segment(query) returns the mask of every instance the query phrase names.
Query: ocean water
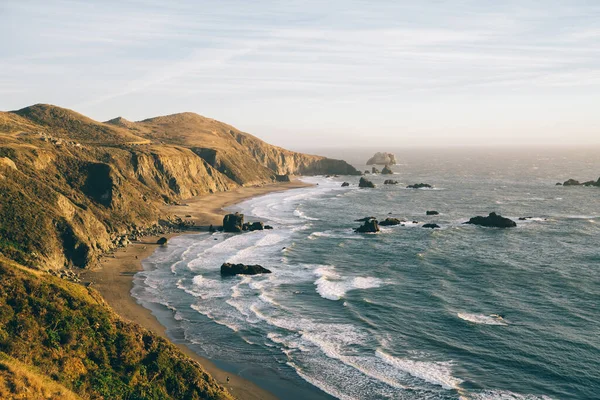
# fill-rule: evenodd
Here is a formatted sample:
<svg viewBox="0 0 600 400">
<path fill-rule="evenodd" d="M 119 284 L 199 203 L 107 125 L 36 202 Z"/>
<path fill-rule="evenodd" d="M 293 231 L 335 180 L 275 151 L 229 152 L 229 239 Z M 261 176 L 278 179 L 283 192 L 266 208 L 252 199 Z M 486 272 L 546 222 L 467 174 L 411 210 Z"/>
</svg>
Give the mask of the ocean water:
<svg viewBox="0 0 600 400">
<path fill-rule="evenodd" d="M 246 377 L 284 399 L 592 399 L 600 397 L 600 188 L 554 186 L 568 178 L 595 180 L 600 176 L 600 157 L 597 149 L 511 150 L 460 150 L 396 151 L 399 160 L 394 176 L 370 176 L 377 189 L 357 189 L 358 177 L 312 177 L 303 179 L 318 186 L 275 193 L 248 200 L 230 209 L 243 212 L 247 219 L 267 221 L 275 230 L 236 234 L 196 234 L 177 237 L 144 261 L 145 271 L 135 275 L 132 294 L 168 327 L 168 334 L 233 373 Z M 511 218 L 534 217 L 509 230 L 463 225 L 470 217 L 494 211 Z M 374 215 L 380 219 L 391 216 L 412 221 L 404 226 L 387 227 L 377 234 L 356 234 L 357 218 Z M 274 271 L 270 275 L 222 278 L 218 271 L 223 262 L 260 264 Z M 344 155 L 359 167 L 372 154 L 356 152 Z M 404 186 L 423 181 L 436 188 L 413 190 Z M 439 231 L 421 228 L 428 221 L 441 225 Z M 402 182 L 398 185 L 382 185 L 387 177 Z M 425 216 L 425 210 L 438 210 L 439 216 Z M 347 188 L 339 187 L 344 180 L 353 184 Z"/>
</svg>

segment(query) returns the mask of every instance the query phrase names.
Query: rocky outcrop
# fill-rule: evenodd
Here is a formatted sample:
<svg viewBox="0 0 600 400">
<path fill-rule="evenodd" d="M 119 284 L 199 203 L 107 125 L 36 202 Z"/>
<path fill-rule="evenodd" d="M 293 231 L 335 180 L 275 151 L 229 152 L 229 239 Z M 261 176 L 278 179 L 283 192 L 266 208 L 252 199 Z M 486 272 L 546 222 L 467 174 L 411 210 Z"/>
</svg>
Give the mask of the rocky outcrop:
<svg viewBox="0 0 600 400">
<path fill-rule="evenodd" d="M 265 226 L 263 222 L 255 222 L 251 223 L 245 223 L 243 226 L 243 230 L 246 231 L 253 231 L 264 230 L 265 228 Z"/>
<path fill-rule="evenodd" d="M 518 226 L 515 222 L 508 218 L 503 217 L 499 215 L 492 211 L 487 217 L 479 216 L 471 218 L 469 221 L 465 222 L 465 224 L 472 224 L 487 227 L 508 228 Z"/>
<path fill-rule="evenodd" d="M 389 217 L 379 223 L 380 226 L 391 226 L 400 225 L 403 221 L 397 218 L 393 218 Z"/>
<path fill-rule="evenodd" d="M 343 182 L 341 185 L 341 187 L 347 187 L 351 185 L 347 182 Z"/>
<path fill-rule="evenodd" d="M 380 231 L 379 227 L 378 222 L 376 219 L 371 219 L 364 222 L 363 225 L 355 229 L 354 231 L 358 233 L 375 233 Z"/>
<path fill-rule="evenodd" d="M 379 174 L 380 172 L 376 167 L 372 167 L 371 173 L 374 174 Z"/>
<path fill-rule="evenodd" d="M 381 174 L 385 174 L 390 175 L 388 174 L 393 174 L 393 172 L 389 166 L 388 165 L 384 165 L 386 166 L 382 169 Z"/>
<path fill-rule="evenodd" d="M 581 183 L 578 181 L 574 179 L 570 179 L 566 181 L 561 185 L 566 186 L 591 186 L 600 187 L 600 177 L 597 181 L 593 181 L 593 180 Z"/>
<path fill-rule="evenodd" d="M 439 215 L 439 212 L 434 210 L 428 210 L 427 212 L 426 210 L 426 215 L 430 216 L 435 215 Z"/>
<path fill-rule="evenodd" d="M 275 180 L 278 182 L 290 182 L 290 178 L 289 175 L 286 174 L 282 175 L 276 174 L 275 176 Z"/>
<path fill-rule="evenodd" d="M 388 179 L 384 181 L 384 185 L 395 185 L 399 183 L 399 182 L 395 180 Z"/>
<path fill-rule="evenodd" d="M 421 226 L 424 228 L 436 229 L 440 228 L 440 226 L 434 223 L 428 223 Z"/>
<path fill-rule="evenodd" d="M 244 215 L 237 212 L 233 214 L 227 214 L 223 219 L 223 232 L 238 233 L 243 231 L 244 223 Z"/>
<path fill-rule="evenodd" d="M 220 272 L 222 276 L 248 275 L 255 275 L 260 274 L 271 273 L 271 271 L 259 265 L 252 265 L 238 264 L 224 263 L 221 267 Z"/>
<path fill-rule="evenodd" d="M 361 177 L 358 186 L 361 188 L 375 188 L 375 184 L 363 177 Z"/>
<path fill-rule="evenodd" d="M 433 188 L 432 187 L 432 186 L 428 184 L 424 183 L 417 183 L 419 184 L 414 184 L 407 186 L 407 188 L 412 189 Z"/>
<path fill-rule="evenodd" d="M 386 152 L 377 152 L 376 154 L 367 161 L 367 165 L 393 165 L 397 164 L 396 158 L 394 154 Z"/>
</svg>

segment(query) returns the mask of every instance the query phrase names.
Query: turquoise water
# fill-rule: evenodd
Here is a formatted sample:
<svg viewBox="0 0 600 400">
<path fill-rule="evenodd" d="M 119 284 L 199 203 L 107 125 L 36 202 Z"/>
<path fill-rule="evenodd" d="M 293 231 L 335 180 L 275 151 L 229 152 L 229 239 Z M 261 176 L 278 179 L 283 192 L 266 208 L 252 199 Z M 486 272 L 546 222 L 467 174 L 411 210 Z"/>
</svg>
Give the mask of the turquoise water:
<svg viewBox="0 0 600 400">
<path fill-rule="evenodd" d="M 475 156 L 468 151 L 396 152 L 403 164 L 394 167 L 397 186 L 381 185 L 386 176 L 371 176 L 377 189 L 357 189 L 358 177 L 304 178 L 318 186 L 271 194 L 241 203 L 231 209 L 273 224 L 275 230 L 240 234 L 199 234 L 179 236 L 144 262 L 145 271 L 136 275 L 133 295 L 156 314 L 173 338 L 187 344 L 222 367 L 250 379 L 285 399 L 339 398 L 344 399 L 514 399 L 528 398 L 595 399 L 600 393 L 600 206 L 600 188 L 553 186 L 571 177 L 594 181 L 600 174 L 600 159 L 594 149 L 573 151 L 504 152 L 490 151 Z M 393 216 L 419 223 L 385 228 L 379 234 L 353 234 L 354 219 L 372 215 L 382 218 Z M 507 231 L 461 224 L 470 218 L 493 211 L 511 218 L 534 217 Z M 258 263 L 274 271 L 268 276 L 220 278 L 219 267 L 224 262 Z M 436 189 L 410 190 L 404 186 L 421 182 L 431 183 Z M 433 231 L 420 226 L 433 221 L 443 228 Z M 439 216 L 425 216 L 425 210 L 438 210 Z M 357 154 L 356 166 L 370 154 Z M 353 184 L 348 188 L 339 187 L 344 180 Z"/>
</svg>

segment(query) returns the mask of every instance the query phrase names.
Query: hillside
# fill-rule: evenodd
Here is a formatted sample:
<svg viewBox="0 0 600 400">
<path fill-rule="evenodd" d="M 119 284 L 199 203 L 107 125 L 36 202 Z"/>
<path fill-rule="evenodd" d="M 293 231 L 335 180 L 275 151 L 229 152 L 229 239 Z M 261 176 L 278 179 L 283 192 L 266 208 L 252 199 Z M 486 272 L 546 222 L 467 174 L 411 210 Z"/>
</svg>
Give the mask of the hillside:
<svg viewBox="0 0 600 400">
<path fill-rule="evenodd" d="M 98 292 L 69 281 L 75 279 L 74 271 L 96 264 L 100 256 L 146 233 L 160 233 L 179 226 L 182 221 L 164 213 L 165 206 L 202 194 L 226 191 L 247 185 L 261 185 L 275 182 L 279 174 L 357 174 L 356 170 L 343 161 L 291 152 L 271 145 L 225 124 L 189 112 L 132 123 L 120 117 L 102 124 L 71 110 L 40 104 L 12 112 L 0 112 L 0 398 L 131 399 L 230 399 L 230 395 L 198 365 L 165 340 L 136 325 L 122 320 L 105 304 Z"/>
<path fill-rule="evenodd" d="M 28 266 L 57 269 L 67 266 L 85 267 L 95 262 L 99 255 L 114 247 L 116 238 L 136 230 L 149 228 L 165 221 L 167 216 L 160 213 L 163 206 L 202 194 L 231 190 L 236 187 L 274 182 L 277 174 L 356 174 L 356 170 L 345 162 L 292 152 L 273 146 L 223 123 L 189 113 L 154 118 L 139 122 L 130 122 L 120 117 L 102 124 L 73 111 L 49 105 L 35 105 L 17 111 L 0 113 L 0 253 Z"/>
</svg>

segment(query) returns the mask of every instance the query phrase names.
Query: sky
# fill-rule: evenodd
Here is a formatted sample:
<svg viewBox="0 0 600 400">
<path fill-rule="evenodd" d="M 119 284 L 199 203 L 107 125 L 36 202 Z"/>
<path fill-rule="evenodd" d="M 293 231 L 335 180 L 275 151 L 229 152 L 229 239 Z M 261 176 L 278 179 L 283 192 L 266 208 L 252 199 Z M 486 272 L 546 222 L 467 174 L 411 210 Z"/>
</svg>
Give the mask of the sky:
<svg viewBox="0 0 600 400">
<path fill-rule="evenodd" d="M 330 147 L 508 145 L 599 145 L 600 137 L 600 0 L 422 0 L 241 1 L 69 0 L 0 0 L 0 110 L 13 110 L 37 103 L 48 103 L 73 109 L 101 122 L 119 116 L 132 120 L 189 111 L 232 124 L 273 144 L 291 148 Z"/>
</svg>

